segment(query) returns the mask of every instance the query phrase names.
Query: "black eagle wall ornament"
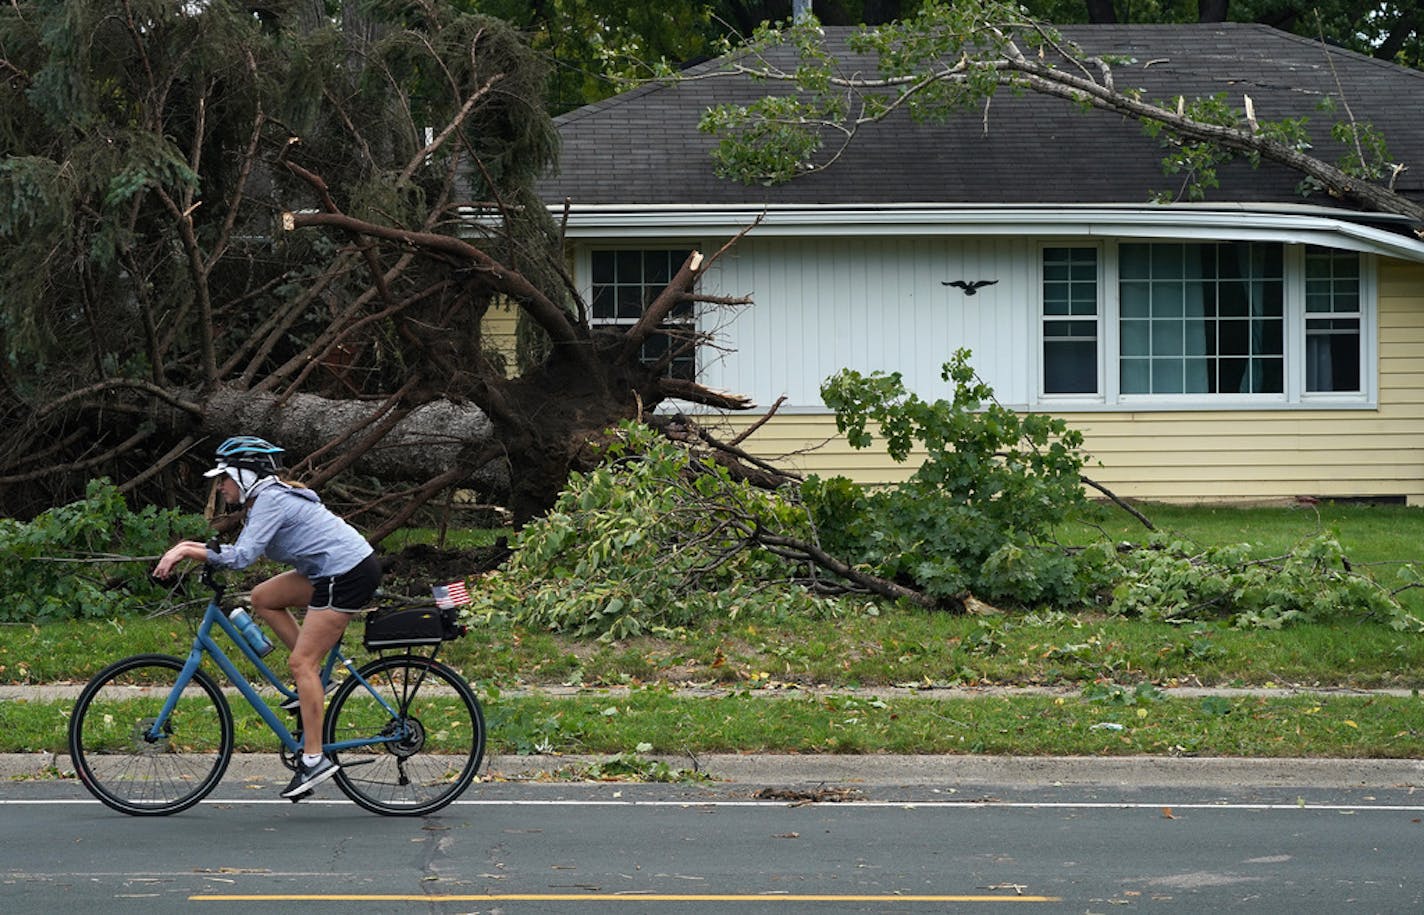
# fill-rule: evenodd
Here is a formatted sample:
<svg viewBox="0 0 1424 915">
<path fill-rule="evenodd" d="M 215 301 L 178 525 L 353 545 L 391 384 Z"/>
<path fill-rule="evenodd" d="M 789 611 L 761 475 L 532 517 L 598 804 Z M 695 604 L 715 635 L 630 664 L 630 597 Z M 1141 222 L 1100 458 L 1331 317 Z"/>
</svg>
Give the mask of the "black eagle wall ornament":
<svg viewBox="0 0 1424 915">
<path fill-rule="evenodd" d="M 971 281 L 957 280 L 955 281 L 942 281 L 942 285 L 956 287 L 962 289 L 967 297 L 975 295 L 980 288 L 996 284 L 999 280 L 983 280 Z"/>
</svg>

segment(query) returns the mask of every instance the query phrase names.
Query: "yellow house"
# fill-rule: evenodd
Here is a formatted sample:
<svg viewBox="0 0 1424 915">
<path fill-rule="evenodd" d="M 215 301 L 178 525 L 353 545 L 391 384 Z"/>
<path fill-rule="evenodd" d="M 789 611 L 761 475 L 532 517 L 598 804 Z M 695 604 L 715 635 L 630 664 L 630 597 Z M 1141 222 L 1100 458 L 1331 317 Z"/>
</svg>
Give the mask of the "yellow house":
<svg viewBox="0 0 1424 915">
<path fill-rule="evenodd" d="M 840 369 L 898 371 L 922 398 L 947 394 L 939 368 L 959 347 L 971 349 L 976 369 L 1005 405 L 1063 416 L 1085 435 L 1089 475 L 1126 498 L 1188 501 L 1264 501 L 1311 496 L 1424 502 L 1424 243 L 1408 220 L 1343 207 L 1326 195 L 1302 197 L 1297 174 L 1278 166 L 1227 165 L 1207 203 L 1147 203 L 1165 184 L 1159 147 L 1136 124 L 1041 97 L 996 97 L 992 107 L 931 125 L 891 119 L 853 145 L 833 168 L 781 186 L 746 186 L 716 177 L 696 118 L 710 105 L 762 96 L 765 84 L 714 79 L 646 87 L 561 117 L 562 171 L 542 184 L 551 206 L 568 206 L 567 234 L 572 268 L 597 321 L 630 322 L 690 249 L 713 253 L 746 226 L 756 227 L 703 275 L 702 292 L 754 298 L 754 306 L 691 308 L 673 318 L 717 340 L 674 363 L 673 370 L 779 409 L 745 447 L 813 473 L 842 473 L 867 484 L 898 479 L 910 472 L 877 450 L 850 450 L 818 395 L 821 382 Z M 1395 190 L 1424 201 L 1424 75 L 1252 24 L 1086 27 L 1064 30 L 1090 52 L 1122 54 L 1115 78 L 1143 86 L 1146 97 L 1249 93 L 1261 118 L 1310 117 L 1319 155 L 1329 158 L 1329 117 L 1315 111 L 1321 99 L 1346 94 L 1352 116 L 1380 127 L 1403 171 Z M 827 28 L 827 44 L 849 68 L 864 64 L 845 48 L 845 32 Z M 759 413 L 700 416 L 705 424 L 741 430 Z"/>
</svg>

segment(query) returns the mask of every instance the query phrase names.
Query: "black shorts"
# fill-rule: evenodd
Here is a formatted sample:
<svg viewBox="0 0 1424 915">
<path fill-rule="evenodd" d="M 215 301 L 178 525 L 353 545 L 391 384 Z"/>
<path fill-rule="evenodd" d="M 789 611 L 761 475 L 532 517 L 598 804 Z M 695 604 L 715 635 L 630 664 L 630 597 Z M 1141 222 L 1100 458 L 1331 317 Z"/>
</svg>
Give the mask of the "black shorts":
<svg viewBox="0 0 1424 915">
<path fill-rule="evenodd" d="M 382 569 L 380 561 L 373 552 L 350 570 L 335 576 L 324 576 L 313 580 L 313 594 L 308 609 L 332 609 L 349 613 L 356 613 L 367 609 L 380 582 Z"/>
</svg>

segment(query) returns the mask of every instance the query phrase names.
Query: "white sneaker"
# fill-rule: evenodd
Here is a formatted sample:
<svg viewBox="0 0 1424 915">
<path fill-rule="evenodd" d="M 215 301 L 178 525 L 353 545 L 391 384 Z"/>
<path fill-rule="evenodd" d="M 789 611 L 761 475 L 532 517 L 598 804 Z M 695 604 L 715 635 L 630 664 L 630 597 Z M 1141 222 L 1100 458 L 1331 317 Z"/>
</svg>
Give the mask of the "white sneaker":
<svg viewBox="0 0 1424 915">
<path fill-rule="evenodd" d="M 309 792 L 315 787 L 335 775 L 342 768 L 324 755 L 317 763 L 310 767 L 299 761 L 297 771 L 288 786 L 280 795 L 285 798 L 297 799 Z"/>
</svg>

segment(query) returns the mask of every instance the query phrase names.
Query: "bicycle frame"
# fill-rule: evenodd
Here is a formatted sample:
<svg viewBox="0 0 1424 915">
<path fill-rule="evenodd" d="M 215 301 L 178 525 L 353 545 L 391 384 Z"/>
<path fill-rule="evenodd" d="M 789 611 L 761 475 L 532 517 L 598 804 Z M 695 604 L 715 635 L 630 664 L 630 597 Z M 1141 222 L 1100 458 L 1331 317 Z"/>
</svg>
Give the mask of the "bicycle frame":
<svg viewBox="0 0 1424 915">
<path fill-rule="evenodd" d="M 203 582 L 213 588 L 214 594 L 207 607 L 185 664 L 163 707 L 150 728 L 149 737 L 156 740 L 162 736 L 165 723 L 175 708 L 179 697 L 199 668 L 205 654 L 211 657 L 234 687 L 245 699 L 289 752 L 298 753 L 304 747 L 291 730 L 261 698 L 254 687 L 213 637 L 212 630 L 216 624 L 256 668 L 265 680 L 288 699 L 296 699 L 296 693 L 287 688 L 252 648 L 245 637 L 228 618 L 220 604 L 226 587 L 214 579 L 210 568 L 204 568 Z M 338 641 L 329 653 L 320 673 L 322 683 L 327 684 L 338 662 L 369 692 L 395 721 L 400 715 L 357 671 L 355 663 L 345 656 Z M 404 736 L 404 724 L 399 733 L 323 744 L 323 752 L 337 752 L 358 747 L 385 743 Z"/>
</svg>

